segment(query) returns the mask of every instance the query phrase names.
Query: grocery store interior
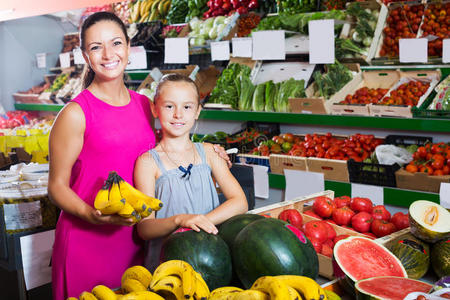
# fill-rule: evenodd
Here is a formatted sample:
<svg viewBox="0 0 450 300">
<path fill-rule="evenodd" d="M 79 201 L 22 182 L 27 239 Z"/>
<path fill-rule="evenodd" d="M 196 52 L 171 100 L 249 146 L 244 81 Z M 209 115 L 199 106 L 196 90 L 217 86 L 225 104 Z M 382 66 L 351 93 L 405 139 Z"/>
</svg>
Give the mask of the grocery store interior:
<svg viewBox="0 0 450 300">
<path fill-rule="evenodd" d="M 55 230 L 60 210 L 48 197 L 48 141 L 53 122 L 63 107 L 82 92 L 82 74 L 87 68 L 80 46 L 79 30 L 82 23 L 89 15 L 101 11 L 114 12 L 126 25 L 131 45 L 128 66 L 123 77 L 126 87 L 153 100 L 157 84 L 163 74 L 178 73 L 188 76 L 197 84 L 203 108 L 191 133 L 191 141 L 222 145 L 233 163 L 231 170 L 245 192 L 250 213 L 287 221 L 313 242 L 318 277 L 312 278 L 326 290 L 333 291 L 343 299 L 355 299 L 355 289 L 348 293 L 332 263 L 337 262 L 340 273 L 354 281 L 357 276 L 344 267 L 346 257 L 334 246 L 345 244 L 329 237 L 320 242 L 311 236 L 305 224 L 312 222 L 326 223 L 337 236 L 350 236 L 347 251 L 351 250 L 351 238 L 365 237 L 366 245 L 395 258 L 403 276 L 419 280 L 394 284 L 408 286 L 411 295 L 392 299 L 439 299 L 436 286 L 440 285 L 450 295 L 450 41 L 450 1 L 411 1 L 381 0 L 375 1 L 313 0 L 129 0 L 118 2 L 109 0 L 45 1 L 22 0 L 0 2 L 0 263 L 1 299 L 39 300 L 52 299 L 51 256 Z M 233 246 L 230 250 L 234 275 L 247 290 L 250 271 L 239 269 Z M 356 296 L 361 297 L 380 292 L 356 284 Z M 429 217 L 430 209 L 440 217 L 439 221 L 417 221 L 423 214 Z M 152 120 L 152 127 L 158 139 L 162 137 L 159 120 Z M 295 216 L 281 213 L 288 209 L 295 210 L 301 221 L 295 226 Z M 266 290 L 265 299 L 279 299 Z M 272 273 L 266 265 L 264 275 L 285 275 Z M 121 286 L 110 286 L 119 294 Z M 225 200 L 216 184 L 221 201 Z M 370 278 L 384 275 L 372 274 Z"/>
</svg>

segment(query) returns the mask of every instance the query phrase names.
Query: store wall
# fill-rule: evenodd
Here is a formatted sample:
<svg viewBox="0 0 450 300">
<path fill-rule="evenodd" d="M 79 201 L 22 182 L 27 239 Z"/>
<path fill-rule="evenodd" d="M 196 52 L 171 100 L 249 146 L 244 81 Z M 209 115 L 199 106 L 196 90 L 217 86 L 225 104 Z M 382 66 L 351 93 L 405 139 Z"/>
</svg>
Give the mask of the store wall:
<svg viewBox="0 0 450 300">
<path fill-rule="evenodd" d="M 55 66 L 63 44 L 63 37 L 65 33 L 76 32 L 77 28 L 69 22 L 62 22 L 57 18 L 49 16 L 39 16 L 2 22 L 0 22 L 0 100 L 5 110 L 14 110 L 14 101 L 12 94 L 18 91 L 23 91 L 41 83 L 44 79 L 44 75 L 50 73 L 50 68 Z M 47 69 L 38 69 L 35 55 L 42 52 L 47 53 Z"/>
</svg>

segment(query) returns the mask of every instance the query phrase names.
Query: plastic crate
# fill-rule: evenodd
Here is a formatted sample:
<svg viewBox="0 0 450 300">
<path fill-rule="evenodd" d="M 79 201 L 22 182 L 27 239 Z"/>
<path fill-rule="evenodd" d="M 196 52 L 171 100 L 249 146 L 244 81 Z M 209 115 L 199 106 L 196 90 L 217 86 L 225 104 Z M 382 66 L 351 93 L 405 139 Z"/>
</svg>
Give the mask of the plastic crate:
<svg viewBox="0 0 450 300">
<path fill-rule="evenodd" d="M 429 118 L 446 119 L 450 119 L 450 111 L 448 110 L 444 110 L 428 109 L 436 95 L 436 92 L 433 92 L 422 104 L 420 107 L 414 107 L 412 108 L 412 112 L 414 117 L 423 118 Z"/>
<path fill-rule="evenodd" d="M 349 172 L 349 176 L 350 182 L 365 184 L 375 185 L 379 186 L 396 187 L 396 179 L 395 172 L 401 167 L 397 164 L 389 165 L 377 164 L 375 163 L 357 162 L 351 159 L 347 161 L 347 167 Z"/>
<path fill-rule="evenodd" d="M 433 141 L 433 137 L 421 136 L 397 135 L 387 135 L 385 139 L 385 144 L 400 145 L 404 146 L 415 145 L 424 145 L 429 142 Z"/>
<path fill-rule="evenodd" d="M 251 141 L 245 142 L 239 141 L 231 143 L 227 142 L 225 148 L 229 149 L 230 148 L 237 148 L 240 153 L 248 153 L 252 151 L 256 147 L 260 144 L 260 142 L 268 140 L 275 136 L 280 134 L 280 125 L 277 123 L 260 123 L 252 121 L 248 121 L 243 129 L 231 135 L 231 139 L 238 136 L 247 130 L 255 129 L 261 133 Z"/>
</svg>

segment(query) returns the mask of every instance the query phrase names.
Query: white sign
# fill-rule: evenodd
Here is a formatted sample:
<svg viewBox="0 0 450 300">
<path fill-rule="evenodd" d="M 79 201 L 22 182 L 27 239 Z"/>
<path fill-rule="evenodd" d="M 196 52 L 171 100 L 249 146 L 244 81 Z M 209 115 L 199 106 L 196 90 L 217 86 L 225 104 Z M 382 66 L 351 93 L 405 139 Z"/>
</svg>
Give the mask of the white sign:
<svg viewBox="0 0 450 300">
<path fill-rule="evenodd" d="M 229 41 L 227 40 L 228 41 L 211 42 L 210 46 L 211 48 L 211 60 L 214 61 L 220 61 L 229 60 L 230 58 L 230 50 Z"/>
<path fill-rule="evenodd" d="M 41 208 L 40 201 L 32 201 L 34 202 L 29 202 L 10 204 L 3 204 L 4 213 L 4 217 L 6 230 L 28 229 L 29 228 L 37 227 L 42 225 L 42 221 Z"/>
<path fill-rule="evenodd" d="M 410 38 L 406 39 L 399 39 L 399 56 L 400 62 L 407 63 L 414 63 L 418 62 L 425 63 L 428 61 L 428 39 L 424 38 Z"/>
<path fill-rule="evenodd" d="M 248 37 L 244 37 L 242 38 L 232 38 L 232 53 L 233 57 L 248 57 L 248 58 L 252 57 L 252 38 Z"/>
<path fill-rule="evenodd" d="M 164 63 L 168 64 L 172 63 L 179 64 L 185 64 L 189 63 L 189 55 L 188 38 L 166 38 L 165 40 Z"/>
<path fill-rule="evenodd" d="M 59 54 L 60 66 L 62 68 L 69 68 L 70 66 L 70 52 L 67 52 Z"/>
<path fill-rule="evenodd" d="M 50 264 L 55 232 L 54 230 L 51 230 L 30 235 L 22 236 L 20 238 L 20 242 L 22 261 L 25 284 L 27 290 L 35 288 L 51 282 L 51 268 Z"/>
<path fill-rule="evenodd" d="M 294 199 L 294 198 L 308 195 L 324 191 L 324 173 L 311 172 L 295 170 L 285 169 L 284 172 L 286 182 L 285 197 L 285 201 Z"/>
<path fill-rule="evenodd" d="M 441 182 L 440 189 L 440 205 L 447 209 L 450 209 L 450 183 L 447 183 Z"/>
<path fill-rule="evenodd" d="M 442 62 L 445 63 L 450 63 L 450 39 L 444 39 L 443 42 L 443 47 Z"/>
<path fill-rule="evenodd" d="M 268 167 L 266 166 L 254 165 L 249 165 L 253 167 L 254 181 L 254 185 L 255 197 L 257 197 L 267 199 L 269 198 L 269 186 L 268 171 Z"/>
<path fill-rule="evenodd" d="M 334 20 L 316 20 L 308 22 L 309 38 L 309 64 L 333 64 L 335 61 L 335 49 L 334 26 Z"/>
<path fill-rule="evenodd" d="M 126 68 L 127 70 L 138 69 L 146 69 L 147 67 L 147 57 L 145 49 L 143 46 L 138 46 L 136 47 L 131 47 L 130 50 L 129 56 L 128 58 L 130 63 L 128 64 Z"/>
<path fill-rule="evenodd" d="M 377 186 L 360 184 L 352 183 L 351 186 L 351 197 L 358 197 L 369 198 L 372 202 L 375 205 L 384 205 L 384 191 L 383 187 Z"/>
<path fill-rule="evenodd" d="M 46 68 L 46 53 L 38 53 L 36 54 L 37 68 Z"/>
<path fill-rule="evenodd" d="M 285 60 L 285 35 L 284 30 L 269 30 L 267 31 L 258 31 L 252 33 L 252 60 Z"/>
<path fill-rule="evenodd" d="M 86 63 L 84 58 L 82 54 L 82 50 L 80 48 L 76 48 L 71 52 L 73 52 L 74 60 L 74 64 L 84 64 Z"/>
</svg>

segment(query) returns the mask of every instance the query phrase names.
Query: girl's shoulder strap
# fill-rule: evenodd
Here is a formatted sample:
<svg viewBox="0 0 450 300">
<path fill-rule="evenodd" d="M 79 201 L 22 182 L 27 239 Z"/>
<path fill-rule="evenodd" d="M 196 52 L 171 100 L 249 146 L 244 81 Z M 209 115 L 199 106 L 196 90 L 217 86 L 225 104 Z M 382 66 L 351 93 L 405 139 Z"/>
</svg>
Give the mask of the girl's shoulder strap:
<svg viewBox="0 0 450 300">
<path fill-rule="evenodd" d="M 194 143 L 198 153 L 201 158 L 203 164 L 207 164 L 207 161 L 205 149 L 204 147 L 205 147 L 203 143 Z"/>
<path fill-rule="evenodd" d="M 161 171 L 162 173 L 166 173 L 166 170 L 156 149 L 154 148 L 150 150 L 149 151 L 149 152 L 152 156 L 155 161 L 156 164 Z"/>
</svg>

